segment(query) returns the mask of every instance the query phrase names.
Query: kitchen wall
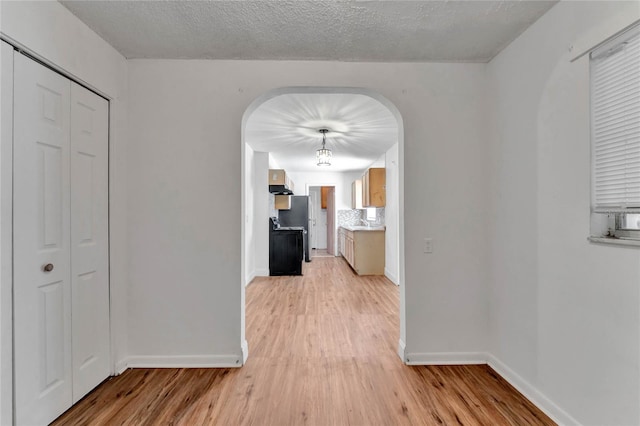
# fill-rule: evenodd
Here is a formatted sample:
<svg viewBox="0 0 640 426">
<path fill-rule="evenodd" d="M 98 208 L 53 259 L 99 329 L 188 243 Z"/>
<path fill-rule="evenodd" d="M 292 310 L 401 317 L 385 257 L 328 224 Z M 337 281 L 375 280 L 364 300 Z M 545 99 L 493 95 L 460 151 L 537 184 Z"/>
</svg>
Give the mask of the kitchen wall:
<svg viewBox="0 0 640 426">
<path fill-rule="evenodd" d="M 317 172 L 291 172 L 289 174 L 295 185 L 295 195 L 309 195 L 309 187 L 331 186 L 335 186 L 335 210 L 334 223 L 338 223 L 337 210 L 351 209 L 351 182 L 361 176 L 363 172 L 342 172 L 321 171 Z M 333 238 L 336 245 L 335 249 L 337 253 L 337 226 L 336 229 L 336 237 Z"/>
<path fill-rule="evenodd" d="M 256 254 L 255 252 L 256 238 L 255 234 L 257 229 L 255 217 L 256 209 L 256 196 L 260 189 L 256 187 L 256 178 L 259 172 L 256 169 L 254 150 L 249 146 L 245 145 L 244 170 L 244 197 L 245 213 L 244 240 L 245 244 L 244 267 L 244 284 L 246 285 L 256 276 Z"/>
<path fill-rule="evenodd" d="M 399 273 L 399 264 L 400 260 L 399 253 L 399 231 L 400 227 L 399 216 L 399 201 L 398 186 L 399 170 L 398 145 L 394 144 L 385 154 L 386 184 L 386 205 L 384 211 L 386 229 L 385 232 L 385 275 L 398 286 L 400 282 Z"/>
<path fill-rule="evenodd" d="M 347 209 L 351 209 L 351 182 L 361 176 L 363 172 L 347 172 L 343 173 L 339 172 L 322 171 L 320 172 L 293 172 L 289 173 L 295 185 L 295 195 L 308 195 L 308 187 L 313 186 L 335 186 L 335 201 L 336 210 Z"/>
<path fill-rule="evenodd" d="M 254 100 L 272 89 L 289 86 L 366 87 L 378 92 L 395 104 L 404 120 L 405 164 L 400 164 L 400 205 L 404 207 L 404 222 L 406 229 L 406 279 L 407 321 L 400 334 L 407 343 L 406 352 L 424 360 L 439 354 L 485 352 L 487 335 L 487 261 L 484 243 L 488 237 L 483 204 L 487 194 L 485 91 L 485 64 L 404 64 L 323 62 L 168 60 L 130 60 L 129 64 L 131 108 L 129 163 L 129 213 L 137 228 L 130 234 L 130 355 L 139 359 L 187 364 L 202 361 L 235 360 L 241 356 L 240 224 L 241 218 L 241 125 L 244 112 Z M 349 207 L 350 196 L 343 181 L 325 182 L 293 176 L 297 188 L 303 183 L 334 183 L 338 190 L 337 209 Z M 422 237 L 433 237 L 436 249 L 432 255 L 422 253 Z M 470 212 L 467 205 L 479 207 Z M 218 191 L 207 190 L 214 184 Z"/>
<path fill-rule="evenodd" d="M 109 180 L 110 202 L 109 206 L 110 238 L 110 278 L 112 350 L 114 363 L 121 364 L 127 353 L 127 333 L 128 249 L 127 170 L 127 131 L 128 111 L 127 62 L 124 57 L 81 22 L 58 2 L 11 2 L 3 1 L 0 5 L 0 30 L 5 37 L 38 57 L 45 62 L 52 65 L 97 91 L 110 99 L 109 154 Z M 0 424 L 12 424 L 11 357 L 3 354 L 11 354 L 11 336 L 3 326 L 0 338 L 1 353 L 0 386 Z M 2 310 L 6 302 L 6 286 L 11 286 L 11 281 L 2 280 Z M 2 200 L 12 195 L 2 192 Z M 12 142 L 2 139 L 3 144 Z"/>
<path fill-rule="evenodd" d="M 571 59 L 640 18 L 639 2 L 560 2 L 488 64 L 489 110 L 493 111 L 490 148 L 491 191 L 486 195 L 491 201 L 490 241 L 486 248 L 491 253 L 490 304 L 490 348 L 493 365 L 563 423 L 593 425 L 640 425 L 640 253 L 637 249 L 589 244 L 590 172 L 589 62 L 588 55 L 572 63 Z"/>
<path fill-rule="evenodd" d="M 255 187 L 254 210 L 254 236 L 255 276 L 269 276 L 269 216 L 277 216 L 277 211 L 275 208 L 275 199 L 274 195 L 268 192 L 268 188 L 269 180 L 268 176 L 269 164 L 269 154 L 264 152 L 254 152 Z M 266 204 L 270 207 L 267 209 L 263 208 Z"/>
<path fill-rule="evenodd" d="M 256 152 L 249 146 L 245 144 L 245 165 L 243 173 L 245 184 L 244 188 L 245 216 L 244 236 L 245 248 L 244 282 L 247 286 L 255 276 L 269 276 L 269 236 L 268 231 L 269 217 L 278 214 L 275 208 L 274 197 L 268 191 L 269 154 L 264 152 Z"/>
</svg>

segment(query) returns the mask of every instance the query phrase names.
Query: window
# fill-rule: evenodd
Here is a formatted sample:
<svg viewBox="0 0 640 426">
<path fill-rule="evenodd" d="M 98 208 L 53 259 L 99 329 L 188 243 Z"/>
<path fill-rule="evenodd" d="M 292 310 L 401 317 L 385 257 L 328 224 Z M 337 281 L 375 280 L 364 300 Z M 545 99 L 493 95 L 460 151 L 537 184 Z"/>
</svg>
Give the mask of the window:
<svg viewBox="0 0 640 426">
<path fill-rule="evenodd" d="M 640 26 L 637 26 L 605 44 L 591 53 L 590 65 L 591 75 L 591 128 L 592 150 L 592 236 L 604 236 L 614 239 L 637 240 L 640 244 L 640 46 Z"/>
<path fill-rule="evenodd" d="M 376 212 L 376 208 L 374 207 L 369 207 L 367 208 L 366 209 L 366 217 L 367 221 L 374 221 L 377 219 Z"/>
</svg>

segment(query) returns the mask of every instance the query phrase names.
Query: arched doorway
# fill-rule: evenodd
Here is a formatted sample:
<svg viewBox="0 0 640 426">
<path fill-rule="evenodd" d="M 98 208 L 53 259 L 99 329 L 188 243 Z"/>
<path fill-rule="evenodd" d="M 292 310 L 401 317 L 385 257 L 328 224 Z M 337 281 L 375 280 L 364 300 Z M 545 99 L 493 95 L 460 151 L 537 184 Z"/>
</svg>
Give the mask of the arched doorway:
<svg viewBox="0 0 640 426">
<path fill-rule="evenodd" d="M 397 267 L 394 273 L 385 270 L 385 274 L 399 287 L 400 299 L 399 315 L 400 335 L 398 346 L 398 354 L 404 362 L 405 322 L 404 245 L 404 133 L 402 117 L 394 104 L 378 93 L 364 88 L 336 87 L 286 87 L 268 91 L 253 101 L 243 115 L 241 132 L 242 202 L 241 210 L 242 214 L 241 237 L 242 252 L 241 257 L 241 321 L 241 338 L 245 362 L 248 355 L 248 349 L 245 333 L 245 287 L 255 275 L 255 260 L 249 252 L 265 238 L 255 238 L 256 227 L 253 212 L 261 208 L 262 201 L 256 202 L 252 195 L 253 190 L 262 188 L 254 188 L 255 180 L 252 176 L 254 164 L 253 151 L 247 144 L 249 139 L 247 129 L 248 124 L 253 116 L 267 103 L 275 98 L 291 95 L 349 95 L 367 99 L 369 103 L 383 109 L 394 121 L 394 136 L 396 143 L 395 156 L 389 166 L 394 168 L 394 214 L 387 226 L 393 229 L 395 249 L 394 254 Z M 339 123 L 327 123 L 322 120 L 316 120 L 309 127 L 310 131 L 316 131 L 315 127 L 339 127 Z M 258 225 L 264 222 L 266 229 L 267 217 L 257 221 Z M 258 268 L 258 275 L 264 275 L 264 269 Z M 260 159 L 264 170 L 264 157 Z M 307 184 L 306 191 L 311 186 Z"/>
</svg>

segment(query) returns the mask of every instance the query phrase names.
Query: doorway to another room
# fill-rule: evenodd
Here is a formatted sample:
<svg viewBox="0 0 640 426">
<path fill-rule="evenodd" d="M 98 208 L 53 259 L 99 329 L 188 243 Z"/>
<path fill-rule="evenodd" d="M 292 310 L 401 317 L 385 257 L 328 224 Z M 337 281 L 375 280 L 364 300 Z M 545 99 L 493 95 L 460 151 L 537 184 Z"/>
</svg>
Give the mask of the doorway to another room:
<svg viewBox="0 0 640 426">
<path fill-rule="evenodd" d="M 242 344 L 245 352 L 260 353 L 268 342 L 264 327 L 256 327 L 254 316 L 291 293 L 297 296 L 287 302 L 288 309 L 303 314 L 320 314 L 351 309 L 341 304 L 324 303 L 314 308 L 312 301 L 314 297 L 332 298 L 353 286 L 373 295 L 375 287 L 388 294 L 389 300 L 397 300 L 397 324 L 390 323 L 390 340 L 398 342 L 397 351 L 393 350 L 393 344 L 386 346 L 387 355 L 404 359 L 405 322 L 403 242 L 403 139 L 402 120 L 396 108 L 382 96 L 364 89 L 351 88 L 285 88 L 272 90 L 256 100 L 245 112 L 242 131 L 243 184 L 242 265 L 242 317 L 247 322 Z M 308 328 L 303 316 L 297 316 L 294 326 L 325 341 L 325 329 Z M 358 327 L 368 320 L 358 315 L 351 318 L 349 327 Z M 268 331 L 286 335 L 290 326 Z M 270 292 L 273 300 L 255 296 L 264 291 Z M 282 237 L 285 233 L 294 234 L 285 244 Z M 278 266 L 282 263 L 292 264 L 286 271 Z M 384 314 L 372 308 L 370 314 Z"/>
<path fill-rule="evenodd" d="M 308 191 L 309 195 L 309 231 L 311 258 L 324 257 L 332 257 L 336 256 L 334 237 L 335 233 L 335 186 L 310 186 Z"/>
</svg>

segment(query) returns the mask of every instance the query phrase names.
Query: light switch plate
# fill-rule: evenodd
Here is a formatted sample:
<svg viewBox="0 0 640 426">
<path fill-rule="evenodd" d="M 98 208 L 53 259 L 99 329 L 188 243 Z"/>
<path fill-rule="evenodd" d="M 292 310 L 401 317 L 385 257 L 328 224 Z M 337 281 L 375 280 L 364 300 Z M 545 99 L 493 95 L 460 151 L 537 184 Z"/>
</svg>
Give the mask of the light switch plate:
<svg viewBox="0 0 640 426">
<path fill-rule="evenodd" d="M 423 249 L 424 253 L 433 253 L 433 239 L 431 238 L 424 238 L 424 245 Z"/>
</svg>

